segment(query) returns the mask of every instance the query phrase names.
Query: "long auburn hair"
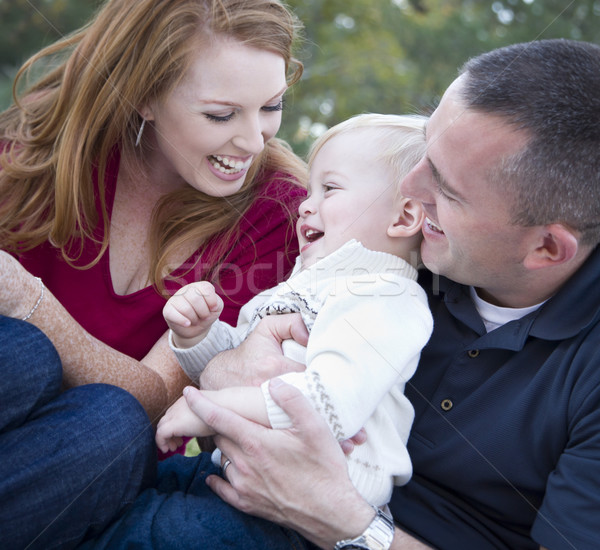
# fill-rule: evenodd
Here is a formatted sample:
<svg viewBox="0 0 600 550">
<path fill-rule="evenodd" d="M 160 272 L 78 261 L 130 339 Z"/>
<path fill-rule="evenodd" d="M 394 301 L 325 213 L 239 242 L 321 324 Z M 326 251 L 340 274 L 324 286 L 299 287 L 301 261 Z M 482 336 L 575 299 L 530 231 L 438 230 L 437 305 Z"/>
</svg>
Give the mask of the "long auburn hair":
<svg viewBox="0 0 600 550">
<path fill-rule="evenodd" d="M 121 149 L 121 158 L 144 164 L 142 156 L 134 144 L 141 120 L 136 107 L 165 97 L 183 78 L 198 40 L 215 36 L 229 37 L 253 47 L 274 52 L 284 57 L 289 85 L 300 79 L 304 65 L 291 54 L 301 23 L 279 0 L 108 0 L 89 23 L 71 35 L 42 50 L 27 61 L 17 74 L 13 90 L 14 104 L 0 115 L 0 138 L 3 148 L 0 158 L 0 247 L 17 254 L 31 249 L 47 240 L 61 250 L 65 259 L 73 265 L 82 254 L 85 239 L 92 239 L 95 228 L 101 223 L 104 229 L 97 257 L 84 268 L 95 264 L 108 247 L 110 222 L 106 205 L 104 180 L 107 161 L 117 144 Z M 190 187 L 168 194 L 156 205 L 151 228 L 152 263 L 149 281 L 164 292 L 163 278 L 173 266 L 168 266 L 168 259 L 180 246 L 192 243 L 205 243 L 218 234 L 222 245 L 210 260 L 216 266 L 222 259 L 235 234 L 237 223 L 256 197 L 261 174 L 275 170 L 291 181 L 305 183 L 306 166 L 283 141 L 272 138 L 251 166 L 242 189 L 235 195 L 223 198 L 210 197 Z M 20 95 L 17 89 L 23 80 L 37 71 L 41 60 L 52 61 L 50 68 Z M 93 178 L 94 169 L 97 173 L 101 216 L 98 220 Z"/>
</svg>

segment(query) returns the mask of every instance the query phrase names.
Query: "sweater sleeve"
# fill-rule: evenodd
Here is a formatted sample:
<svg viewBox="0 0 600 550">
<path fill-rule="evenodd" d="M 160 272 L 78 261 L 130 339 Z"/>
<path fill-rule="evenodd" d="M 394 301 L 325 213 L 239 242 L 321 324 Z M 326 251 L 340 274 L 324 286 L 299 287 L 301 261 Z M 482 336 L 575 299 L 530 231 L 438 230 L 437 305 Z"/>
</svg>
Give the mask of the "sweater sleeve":
<svg viewBox="0 0 600 550">
<path fill-rule="evenodd" d="M 386 394 L 397 384 L 405 384 L 413 374 L 417 366 L 421 350 L 430 337 L 433 324 L 425 294 L 419 285 L 413 281 L 391 275 L 367 283 L 360 277 L 347 278 L 346 284 L 337 284 L 335 293 L 328 297 L 317 317 L 307 345 L 307 368 L 305 372 L 284 374 L 281 379 L 299 388 L 325 418 L 335 436 L 340 440 L 353 436 L 362 427 Z M 291 427 L 288 415 L 271 399 L 266 382 L 262 387 L 271 424 L 275 428 Z"/>
<path fill-rule="evenodd" d="M 200 375 L 210 360 L 219 353 L 234 347 L 234 342 L 237 340 L 235 328 L 223 322 L 217 320 L 211 327 L 209 332 L 204 339 L 195 345 L 189 348 L 178 348 L 173 344 L 172 331 L 169 331 L 169 344 L 171 349 L 174 353 L 180 365 L 186 374 L 194 383 L 198 383 Z"/>
</svg>

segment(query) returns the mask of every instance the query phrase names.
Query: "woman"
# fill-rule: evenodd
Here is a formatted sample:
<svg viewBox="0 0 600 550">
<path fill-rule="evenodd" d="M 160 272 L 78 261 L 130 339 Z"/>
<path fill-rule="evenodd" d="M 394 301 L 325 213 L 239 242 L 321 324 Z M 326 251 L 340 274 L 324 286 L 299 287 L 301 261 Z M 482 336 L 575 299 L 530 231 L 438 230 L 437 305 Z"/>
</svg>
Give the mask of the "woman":
<svg viewBox="0 0 600 550">
<path fill-rule="evenodd" d="M 301 76 L 302 66 L 290 52 L 299 23 L 277 0 L 183 0 L 109 0 L 86 27 L 37 54 L 18 72 L 17 81 L 50 56 L 59 62 L 0 116 L 0 137 L 4 145 L 0 175 L 0 247 L 17 256 L 28 272 L 41 278 L 39 282 L 13 264 L 6 268 L 16 281 L 1 298 L 4 315 L 28 317 L 51 337 L 62 358 L 66 386 L 105 381 L 131 391 L 154 420 L 188 382 L 169 352 L 161 312 L 166 298 L 185 283 L 200 279 L 211 279 L 226 302 L 225 319 L 235 320 L 239 307 L 255 294 L 285 277 L 298 250 L 293 229 L 293 214 L 303 196 L 304 164 L 275 135 L 280 125 L 284 92 Z M 86 367 L 71 357 L 85 358 Z"/>
<path fill-rule="evenodd" d="M 42 61 L 51 68 L 0 116 L 0 258 L 0 403 L 0 497 L 7 505 L 0 514 L 0 547 L 70 548 L 101 531 L 110 519 L 132 500 L 140 489 L 154 485 L 156 454 L 149 418 L 155 421 L 188 381 L 169 351 L 162 311 L 167 296 L 186 282 L 209 277 L 222 296 L 232 319 L 250 296 L 284 278 L 297 251 L 292 216 L 304 194 L 305 167 L 275 136 L 280 124 L 283 94 L 300 76 L 303 66 L 292 57 L 291 48 L 299 24 L 277 0 L 108 0 L 88 26 L 34 56 L 17 76 L 19 81 Z"/>
</svg>

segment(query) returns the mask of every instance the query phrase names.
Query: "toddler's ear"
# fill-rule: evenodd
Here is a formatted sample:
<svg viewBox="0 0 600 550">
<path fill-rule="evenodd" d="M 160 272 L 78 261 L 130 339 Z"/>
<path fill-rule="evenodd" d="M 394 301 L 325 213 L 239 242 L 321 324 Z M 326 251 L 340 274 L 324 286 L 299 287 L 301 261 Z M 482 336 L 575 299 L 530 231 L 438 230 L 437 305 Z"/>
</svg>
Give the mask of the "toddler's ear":
<svg viewBox="0 0 600 550">
<path fill-rule="evenodd" d="M 387 230 L 388 237 L 407 237 L 412 236 L 421 231 L 421 227 L 425 217 L 424 211 L 420 202 L 410 198 L 403 197 L 398 202 L 393 219 Z"/>
</svg>

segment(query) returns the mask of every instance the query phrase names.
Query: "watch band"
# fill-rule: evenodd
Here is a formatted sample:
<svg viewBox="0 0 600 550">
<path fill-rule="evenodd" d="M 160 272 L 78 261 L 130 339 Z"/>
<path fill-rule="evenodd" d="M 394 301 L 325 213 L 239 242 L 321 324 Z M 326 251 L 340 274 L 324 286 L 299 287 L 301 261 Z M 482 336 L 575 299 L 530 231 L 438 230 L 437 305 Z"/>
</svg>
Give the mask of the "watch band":
<svg viewBox="0 0 600 550">
<path fill-rule="evenodd" d="M 382 511 L 379 508 L 373 507 L 376 512 L 375 516 L 365 531 L 360 535 L 353 539 L 342 540 L 336 543 L 334 550 L 348 550 L 352 549 L 375 550 L 389 550 L 394 536 L 394 523 L 392 517 Z"/>
</svg>

